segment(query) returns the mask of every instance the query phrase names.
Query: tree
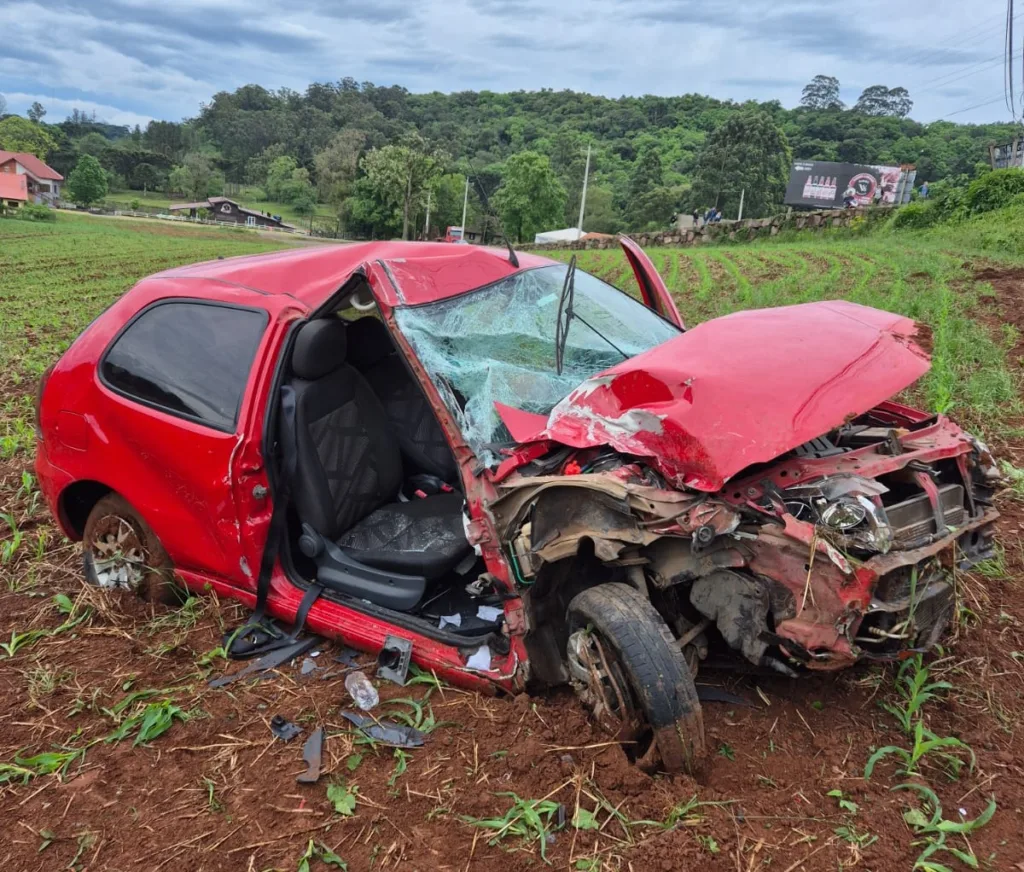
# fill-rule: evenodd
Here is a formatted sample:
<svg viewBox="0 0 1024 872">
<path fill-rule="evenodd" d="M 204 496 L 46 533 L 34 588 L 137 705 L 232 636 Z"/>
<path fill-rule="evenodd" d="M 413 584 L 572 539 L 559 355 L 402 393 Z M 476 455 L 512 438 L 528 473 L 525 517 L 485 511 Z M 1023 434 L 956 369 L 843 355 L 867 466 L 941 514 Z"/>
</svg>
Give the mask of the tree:
<svg viewBox="0 0 1024 872">
<path fill-rule="evenodd" d="M 87 207 L 101 200 L 106 196 L 108 189 L 107 177 L 99 162 L 94 156 L 86 154 L 82 156 L 68 178 L 66 188 L 71 200 L 79 205 Z"/>
<path fill-rule="evenodd" d="M 294 212 L 299 215 L 306 216 L 314 214 L 316 207 L 316 202 L 312 193 L 312 187 L 310 190 L 299 195 L 295 199 L 291 201 Z"/>
<path fill-rule="evenodd" d="M 354 129 L 345 129 L 336 135 L 325 149 L 315 155 L 314 162 L 318 194 L 322 200 L 338 207 L 342 204 L 349 194 L 359 171 L 359 160 L 366 143 L 367 135 L 365 131 Z"/>
<path fill-rule="evenodd" d="M 381 202 L 402 211 L 402 239 L 408 239 L 413 206 L 421 200 L 427 186 L 442 172 L 448 156 L 438 151 L 429 150 L 426 142 L 417 133 L 402 138 L 401 143 L 371 150 L 362 158 L 361 165 L 372 188 Z"/>
<path fill-rule="evenodd" d="M 840 110 L 845 108 L 839 97 L 840 93 L 840 85 L 837 78 L 823 75 L 816 75 L 809 84 L 804 87 L 800 103 L 804 107 L 816 110 Z"/>
<path fill-rule="evenodd" d="M 655 145 L 647 145 L 640 151 L 629 180 L 627 199 L 623 210 L 628 226 L 634 229 L 641 229 L 653 223 L 667 224 L 672 209 L 663 215 L 666 196 L 664 185 L 664 173 L 660 155 Z"/>
<path fill-rule="evenodd" d="M 15 152 L 30 153 L 43 160 L 56 145 L 55 141 L 50 135 L 45 128 L 19 116 L 12 115 L 0 122 L 0 149 Z"/>
<path fill-rule="evenodd" d="M 90 132 L 76 141 L 75 145 L 77 150 L 80 155 L 88 154 L 93 156 L 99 158 L 102 154 L 111 144 L 103 135 L 97 132 Z"/>
<path fill-rule="evenodd" d="M 885 116 L 903 118 L 907 116 L 913 107 L 913 103 L 907 90 L 901 87 L 890 89 L 883 85 L 874 85 L 867 88 L 862 92 L 852 111 L 871 116 Z"/>
<path fill-rule="evenodd" d="M 909 93 L 904 87 L 897 87 L 889 91 L 890 107 L 890 114 L 896 117 L 903 118 L 908 116 L 913 107 L 913 102 L 910 97 Z"/>
<path fill-rule="evenodd" d="M 165 175 L 152 164 L 147 162 L 138 163 L 132 174 L 131 179 L 132 186 L 136 189 L 140 188 L 147 192 L 155 189 L 163 182 Z"/>
<path fill-rule="evenodd" d="M 29 120 L 36 124 L 40 123 L 42 119 L 46 114 L 46 110 L 38 101 L 34 101 L 29 109 L 27 113 Z"/>
<path fill-rule="evenodd" d="M 193 152 L 186 155 L 181 165 L 175 167 L 170 173 L 169 186 L 173 191 L 182 193 L 195 200 L 222 193 L 224 185 L 223 174 L 215 168 L 207 156 L 198 152 Z"/>
<path fill-rule="evenodd" d="M 791 153 L 785 134 L 768 114 L 755 110 L 746 110 L 731 117 L 709 135 L 698 157 L 689 200 L 692 207 L 716 206 L 727 215 L 736 215 L 740 196 L 744 192 L 744 215 L 755 216 L 769 215 L 781 205 L 790 171 Z"/>
<path fill-rule="evenodd" d="M 267 172 L 264 185 L 268 200 L 294 204 L 299 201 L 309 201 L 315 204 L 315 200 L 308 170 L 297 166 L 296 160 L 289 156 L 281 156 L 272 161 Z"/>
<path fill-rule="evenodd" d="M 505 230 L 519 243 L 558 222 L 563 210 L 566 194 L 547 157 L 531 151 L 523 151 L 508 158 L 504 166 L 502 183 L 494 197 L 494 204 L 501 218 Z"/>
</svg>

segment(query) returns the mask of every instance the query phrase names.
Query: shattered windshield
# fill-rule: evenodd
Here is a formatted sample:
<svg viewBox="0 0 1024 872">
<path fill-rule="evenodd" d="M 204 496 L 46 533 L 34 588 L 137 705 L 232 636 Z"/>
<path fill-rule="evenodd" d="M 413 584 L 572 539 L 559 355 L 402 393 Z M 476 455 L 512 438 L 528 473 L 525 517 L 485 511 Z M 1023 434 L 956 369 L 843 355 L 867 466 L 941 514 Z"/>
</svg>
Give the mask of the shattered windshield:
<svg viewBox="0 0 1024 872">
<path fill-rule="evenodd" d="M 493 463 L 499 448 L 512 440 L 494 408 L 495 400 L 518 409 L 545 415 L 584 379 L 676 336 L 680 332 L 641 303 L 595 277 L 577 269 L 575 277 L 574 317 L 570 323 L 562 375 L 555 373 L 555 337 L 559 300 L 568 267 L 554 265 L 521 272 L 481 289 L 448 300 L 396 310 L 397 321 L 459 424 L 469 445 L 484 463 Z"/>
</svg>

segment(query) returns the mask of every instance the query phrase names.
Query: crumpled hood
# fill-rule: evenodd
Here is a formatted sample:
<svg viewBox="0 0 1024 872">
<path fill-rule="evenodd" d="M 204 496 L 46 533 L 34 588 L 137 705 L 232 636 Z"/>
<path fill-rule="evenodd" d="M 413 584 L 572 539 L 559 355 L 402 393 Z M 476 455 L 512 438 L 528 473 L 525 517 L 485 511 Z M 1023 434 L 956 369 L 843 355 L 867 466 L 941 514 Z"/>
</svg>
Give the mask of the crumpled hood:
<svg viewBox="0 0 1024 872">
<path fill-rule="evenodd" d="M 716 492 L 733 476 L 750 465 L 771 460 L 865 412 L 913 383 L 929 369 L 929 356 L 913 339 L 926 337 L 928 331 L 905 317 L 840 300 L 736 313 L 704 323 L 671 340 L 588 379 L 554 407 L 544 426 L 543 418 L 505 408 L 499 409 L 515 440 L 522 442 L 546 439 L 579 448 L 608 446 L 620 452 L 648 458 L 674 485 Z"/>
</svg>

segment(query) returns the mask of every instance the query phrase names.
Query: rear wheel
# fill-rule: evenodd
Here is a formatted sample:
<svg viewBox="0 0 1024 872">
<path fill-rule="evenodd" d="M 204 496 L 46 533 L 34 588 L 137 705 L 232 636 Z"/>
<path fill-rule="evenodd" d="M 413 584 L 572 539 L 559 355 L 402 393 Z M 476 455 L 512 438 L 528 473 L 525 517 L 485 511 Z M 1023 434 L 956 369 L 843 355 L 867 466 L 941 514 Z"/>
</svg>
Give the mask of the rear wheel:
<svg viewBox="0 0 1024 872">
<path fill-rule="evenodd" d="M 600 726 L 621 740 L 627 753 L 642 769 L 694 773 L 705 753 L 702 713 L 690 668 L 664 621 L 648 600 L 634 588 L 624 584 L 607 583 L 583 591 L 570 602 L 568 613 L 569 626 L 568 665 L 578 694 Z"/>
<path fill-rule="evenodd" d="M 118 588 L 132 590 L 148 601 L 179 605 L 183 598 L 181 589 L 174 581 L 173 565 L 169 556 L 148 524 L 127 500 L 116 494 L 110 494 L 99 500 L 90 512 L 83 531 L 83 561 L 85 577 L 89 583 L 106 588 Z"/>
</svg>

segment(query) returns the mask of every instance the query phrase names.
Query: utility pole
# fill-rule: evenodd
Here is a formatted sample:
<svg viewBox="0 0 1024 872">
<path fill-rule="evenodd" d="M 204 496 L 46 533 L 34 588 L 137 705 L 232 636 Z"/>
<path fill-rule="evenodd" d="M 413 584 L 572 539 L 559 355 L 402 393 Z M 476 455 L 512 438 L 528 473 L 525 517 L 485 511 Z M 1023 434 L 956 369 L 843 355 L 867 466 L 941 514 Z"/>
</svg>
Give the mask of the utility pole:
<svg viewBox="0 0 1024 872">
<path fill-rule="evenodd" d="M 742 220 L 743 214 L 743 209 L 745 193 L 745 188 L 741 190 L 741 196 L 739 205 L 738 216 L 737 220 Z"/>
<path fill-rule="evenodd" d="M 466 226 L 468 202 L 469 182 L 469 178 L 467 174 L 464 198 L 464 203 L 462 215 L 462 219 L 461 236 L 462 240 L 466 241 Z"/>
<path fill-rule="evenodd" d="M 585 210 L 587 189 L 591 154 L 591 146 L 589 143 L 587 154 L 585 171 L 582 190 L 581 201 L 578 224 L 577 228 L 582 236 Z"/>
<path fill-rule="evenodd" d="M 426 216 L 424 228 L 424 240 L 429 241 L 430 234 L 429 229 L 431 202 L 432 191 L 428 187 L 428 197 L 426 207 Z"/>
</svg>

